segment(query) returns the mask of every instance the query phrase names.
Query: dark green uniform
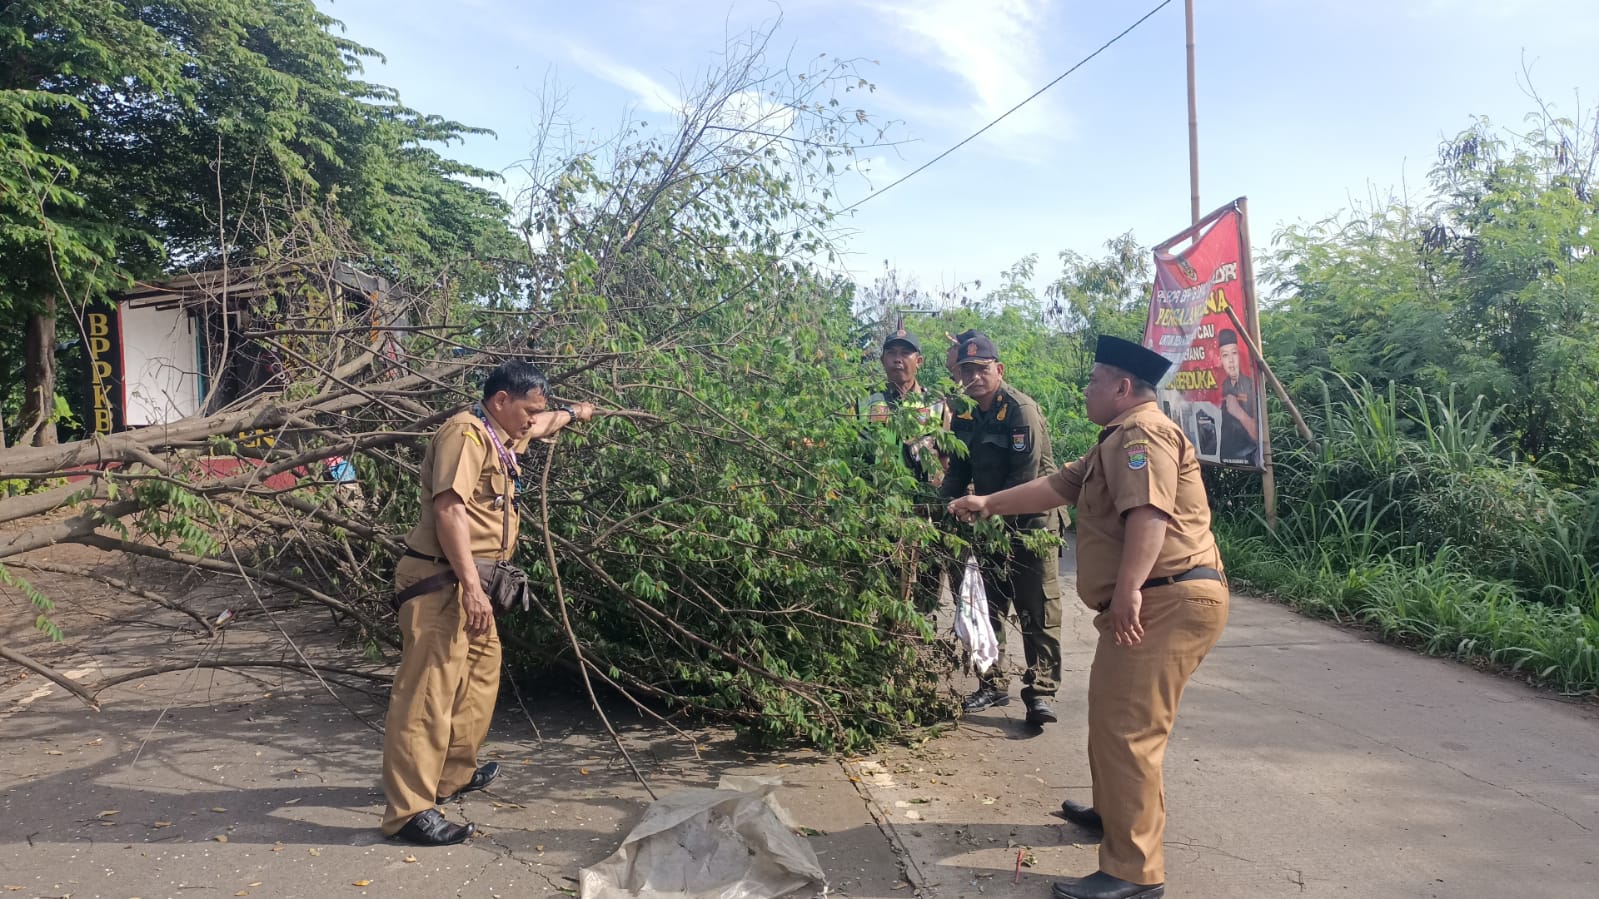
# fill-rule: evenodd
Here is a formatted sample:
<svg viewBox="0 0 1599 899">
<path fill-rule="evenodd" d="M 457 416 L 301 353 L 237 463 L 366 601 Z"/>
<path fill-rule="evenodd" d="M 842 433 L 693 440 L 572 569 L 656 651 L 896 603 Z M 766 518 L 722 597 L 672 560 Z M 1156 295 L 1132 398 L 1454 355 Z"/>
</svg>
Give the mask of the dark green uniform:
<svg viewBox="0 0 1599 899">
<path fill-rule="evenodd" d="M 1014 606 L 1021 627 L 1027 668 L 1021 698 L 1054 697 L 1061 672 L 1060 639 L 1061 612 L 1057 557 L 1052 551 L 1042 558 L 1013 537 L 1007 552 L 979 557 L 991 622 L 1001 648 L 999 661 L 981 676 L 982 685 L 1004 691 L 1007 684 L 1004 618 Z M 950 500 L 968 493 L 987 495 L 1028 482 L 1055 470 L 1048 428 L 1034 400 L 1007 384 L 1002 384 L 988 412 L 973 407 L 952 417 L 951 430 L 967 446 L 967 457 L 952 459 L 940 493 Z M 1013 532 L 1042 530 L 1059 534 L 1059 511 L 1006 517 L 1006 527 Z"/>
<path fill-rule="evenodd" d="M 859 403 L 859 414 L 863 420 L 877 424 L 886 423 L 898 408 L 907 408 L 914 411 L 920 426 L 915 436 L 905 440 L 902 446 L 903 460 L 921 484 L 937 486 L 935 475 L 942 475 L 941 463 L 934 445 L 934 435 L 943 429 L 946 401 L 913 382 L 911 391 L 903 393 L 891 383 Z M 907 583 L 915 583 L 912 598 L 916 607 L 926 615 L 936 611 L 941 595 L 941 567 L 939 561 L 930 554 L 915 555 L 906 575 Z M 933 486 L 923 488 L 930 492 Z"/>
</svg>

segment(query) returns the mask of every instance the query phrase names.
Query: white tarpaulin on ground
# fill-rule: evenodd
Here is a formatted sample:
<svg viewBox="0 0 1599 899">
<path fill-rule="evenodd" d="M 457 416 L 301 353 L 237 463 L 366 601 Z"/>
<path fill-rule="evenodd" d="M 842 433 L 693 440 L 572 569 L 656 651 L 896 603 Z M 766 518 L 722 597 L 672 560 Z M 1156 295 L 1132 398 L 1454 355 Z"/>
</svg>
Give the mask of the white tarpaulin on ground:
<svg viewBox="0 0 1599 899">
<path fill-rule="evenodd" d="M 999 655 L 998 642 L 990 621 L 985 589 L 976 559 L 968 558 L 956 598 L 956 610 L 955 631 L 957 636 L 968 649 L 971 670 L 981 675 L 997 662 Z"/>
<path fill-rule="evenodd" d="M 580 871 L 581 899 L 774 899 L 809 885 L 825 890 L 825 876 L 812 849 L 770 794 L 782 784 L 780 779 L 724 776 L 716 789 L 690 790 L 669 795 L 651 803 L 616 853 L 602 862 Z"/>
</svg>

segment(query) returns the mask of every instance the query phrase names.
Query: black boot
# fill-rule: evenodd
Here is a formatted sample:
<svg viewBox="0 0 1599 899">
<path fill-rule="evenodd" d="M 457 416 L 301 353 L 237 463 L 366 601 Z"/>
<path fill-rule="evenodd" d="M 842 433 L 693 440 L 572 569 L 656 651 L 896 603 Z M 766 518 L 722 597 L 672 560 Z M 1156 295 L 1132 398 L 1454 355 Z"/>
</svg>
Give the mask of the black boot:
<svg viewBox="0 0 1599 899">
<path fill-rule="evenodd" d="M 1058 721 L 1058 717 L 1052 708 L 1044 698 L 1035 696 L 1026 701 L 1027 709 L 1026 720 L 1028 724 L 1038 727 Z"/>
<path fill-rule="evenodd" d="M 985 685 L 966 697 L 962 705 L 963 711 L 969 714 L 992 707 L 1007 705 L 1010 701 L 1010 696 L 1004 691 L 996 687 Z"/>
</svg>

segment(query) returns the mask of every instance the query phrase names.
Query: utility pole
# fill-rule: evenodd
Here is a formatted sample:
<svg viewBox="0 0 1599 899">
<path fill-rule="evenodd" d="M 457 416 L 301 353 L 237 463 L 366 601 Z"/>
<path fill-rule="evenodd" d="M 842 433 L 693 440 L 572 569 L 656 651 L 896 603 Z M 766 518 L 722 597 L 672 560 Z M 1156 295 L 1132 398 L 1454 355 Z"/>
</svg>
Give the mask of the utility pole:
<svg viewBox="0 0 1599 899">
<path fill-rule="evenodd" d="M 1191 187 L 1191 225 L 1197 225 L 1201 216 L 1199 177 L 1195 44 L 1194 0 L 1185 0 L 1187 67 L 1187 91 L 1190 183 Z"/>
</svg>

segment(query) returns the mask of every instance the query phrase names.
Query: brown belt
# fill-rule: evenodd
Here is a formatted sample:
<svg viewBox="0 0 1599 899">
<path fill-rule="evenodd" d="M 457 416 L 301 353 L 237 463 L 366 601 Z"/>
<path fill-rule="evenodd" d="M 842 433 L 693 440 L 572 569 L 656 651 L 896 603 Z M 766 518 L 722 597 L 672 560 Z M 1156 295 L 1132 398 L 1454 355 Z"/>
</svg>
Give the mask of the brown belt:
<svg viewBox="0 0 1599 899">
<path fill-rule="evenodd" d="M 449 568 L 442 572 L 422 579 L 395 594 L 391 601 L 391 607 L 397 612 L 404 603 L 410 600 L 457 584 L 459 580 L 454 571 Z"/>
<path fill-rule="evenodd" d="M 404 603 L 419 596 L 425 595 L 457 584 L 459 580 L 447 559 L 423 554 L 407 546 L 402 555 L 446 566 L 445 570 L 420 580 L 395 594 L 391 601 L 391 607 L 397 612 Z"/>
</svg>

